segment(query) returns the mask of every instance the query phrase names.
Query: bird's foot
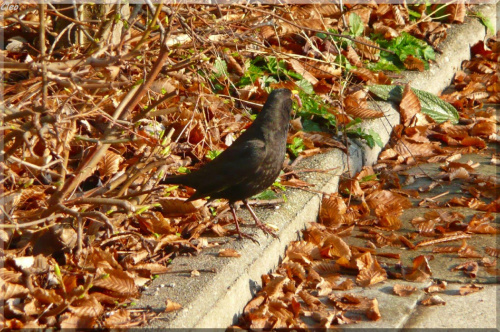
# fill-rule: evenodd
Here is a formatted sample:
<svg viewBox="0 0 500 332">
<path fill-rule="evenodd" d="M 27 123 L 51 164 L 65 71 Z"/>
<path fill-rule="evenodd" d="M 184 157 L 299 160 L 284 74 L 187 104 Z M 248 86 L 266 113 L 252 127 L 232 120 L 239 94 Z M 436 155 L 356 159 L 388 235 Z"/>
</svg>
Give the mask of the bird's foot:
<svg viewBox="0 0 500 332">
<path fill-rule="evenodd" d="M 274 229 L 259 221 L 258 224 L 256 221 L 255 225 L 263 231 L 266 235 L 270 235 L 275 238 L 278 239 L 278 237 L 274 231 Z"/>
<path fill-rule="evenodd" d="M 263 231 L 266 235 L 270 235 L 275 238 L 277 239 L 278 237 L 274 232 L 272 228 L 261 222 L 251 207 L 248 202 L 248 200 L 244 199 L 246 200 L 243 200 L 244 205 L 246 206 L 253 218 L 255 222 L 255 225 Z"/>
<path fill-rule="evenodd" d="M 255 243 L 260 245 L 260 243 L 252 236 L 248 234 L 244 233 L 240 231 L 238 231 L 238 239 L 242 240 L 242 239 L 246 238 L 249 239 Z"/>
</svg>

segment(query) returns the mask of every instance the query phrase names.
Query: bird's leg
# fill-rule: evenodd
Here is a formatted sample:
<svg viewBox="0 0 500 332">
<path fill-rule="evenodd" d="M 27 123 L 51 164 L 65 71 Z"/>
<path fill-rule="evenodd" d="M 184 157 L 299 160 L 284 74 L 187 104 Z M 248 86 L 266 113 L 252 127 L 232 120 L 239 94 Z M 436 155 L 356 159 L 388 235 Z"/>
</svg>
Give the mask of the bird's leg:
<svg viewBox="0 0 500 332">
<path fill-rule="evenodd" d="M 235 208 L 233 203 L 230 203 L 229 205 L 235 222 L 236 230 L 240 239 L 247 238 L 258 244 L 261 244 L 251 236 L 242 232 L 241 232 L 237 218 Z"/>
<path fill-rule="evenodd" d="M 246 200 L 243 200 L 244 205 L 245 205 L 254 219 L 256 226 L 262 230 L 265 234 L 268 234 L 274 237 L 274 238 L 278 238 L 278 236 L 274 233 L 273 229 L 261 222 L 253 210 L 248 203 L 248 200 L 244 199 Z"/>
</svg>

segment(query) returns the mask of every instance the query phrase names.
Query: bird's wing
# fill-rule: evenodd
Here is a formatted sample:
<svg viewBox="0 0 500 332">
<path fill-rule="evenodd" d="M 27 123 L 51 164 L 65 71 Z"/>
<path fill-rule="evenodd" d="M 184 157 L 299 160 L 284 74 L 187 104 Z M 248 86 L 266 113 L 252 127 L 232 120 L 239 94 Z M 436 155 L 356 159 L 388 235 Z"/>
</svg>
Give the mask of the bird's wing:
<svg viewBox="0 0 500 332">
<path fill-rule="evenodd" d="M 211 162 L 202 167 L 201 169 L 191 174 L 190 183 L 186 182 L 185 184 L 193 187 L 197 190 L 195 198 L 205 197 L 237 184 L 245 181 L 255 173 L 261 165 L 266 153 L 266 148 L 263 140 L 249 140 L 235 146 L 231 146 L 227 149 Z"/>
</svg>

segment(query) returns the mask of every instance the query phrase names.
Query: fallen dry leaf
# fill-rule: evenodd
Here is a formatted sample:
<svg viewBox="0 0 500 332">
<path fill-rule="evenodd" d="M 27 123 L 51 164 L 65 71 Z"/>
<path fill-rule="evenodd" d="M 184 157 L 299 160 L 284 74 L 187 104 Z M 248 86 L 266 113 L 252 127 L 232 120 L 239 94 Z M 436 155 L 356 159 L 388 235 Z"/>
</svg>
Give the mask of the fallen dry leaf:
<svg viewBox="0 0 500 332">
<path fill-rule="evenodd" d="M 469 295 L 469 294 L 478 292 L 484 289 L 484 288 L 485 287 L 474 284 L 469 285 L 461 286 L 459 290 L 460 295 Z"/>
<path fill-rule="evenodd" d="M 394 294 L 398 295 L 399 296 L 405 297 L 409 296 L 414 293 L 417 289 L 416 287 L 407 285 L 396 284 L 395 286 L 394 284 L 393 290 Z"/>
<path fill-rule="evenodd" d="M 183 307 L 180 304 L 167 299 L 165 302 L 165 312 L 170 312 L 172 311 L 179 310 Z"/>
<path fill-rule="evenodd" d="M 235 258 L 241 257 L 241 253 L 240 255 L 235 249 L 230 248 L 226 248 L 219 251 L 218 255 L 220 256 L 218 257 L 237 257 Z"/>
<path fill-rule="evenodd" d="M 446 302 L 440 297 L 436 295 L 432 295 L 421 301 L 421 304 L 426 306 L 445 305 L 446 305 Z"/>
</svg>

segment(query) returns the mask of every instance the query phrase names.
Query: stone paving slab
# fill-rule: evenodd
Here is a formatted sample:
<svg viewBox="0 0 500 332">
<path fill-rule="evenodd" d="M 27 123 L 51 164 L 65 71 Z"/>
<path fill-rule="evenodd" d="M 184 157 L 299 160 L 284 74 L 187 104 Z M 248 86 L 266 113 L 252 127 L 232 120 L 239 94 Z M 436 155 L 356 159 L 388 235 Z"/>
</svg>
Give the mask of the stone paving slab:
<svg viewBox="0 0 500 332">
<path fill-rule="evenodd" d="M 499 295 L 500 285 L 480 285 L 484 287 L 484 290 L 464 296 L 459 295 L 458 290 L 462 284 L 448 284 L 448 290 L 437 295 L 447 303 L 443 306 L 434 306 L 428 307 L 420 305 L 416 306 L 416 310 L 410 316 L 404 327 L 406 329 L 411 328 L 426 329 L 431 328 L 435 329 L 439 328 L 452 329 L 461 328 L 470 330 L 489 329 L 493 331 L 500 331 L 500 326 Z"/>
<path fill-rule="evenodd" d="M 198 256 L 188 257 L 176 257 L 170 266 L 172 273 L 159 276 L 143 294 L 136 306 L 141 308 L 150 307 L 159 312 L 164 312 L 166 299 L 182 304 L 183 309 L 162 315 L 147 327 L 156 328 L 224 328 L 236 322 L 244 307 L 260 287 L 262 274 L 268 273 L 278 265 L 290 241 L 298 239 L 300 231 L 308 222 L 316 220 L 319 209 L 320 195 L 298 190 L 286 190 L 288 201 L 277 210 L 257 209 L 257 214 L 262 221 L 279 227 L 279 240 L 264 236 L 261 232 L 251 232 L 247 226 L 244 231 L 254 234 L 260 245 L 247 240 L 241 241 L 225 238 L 214 238 L 212 242 L 225 243 L 220 246 L 204 250 Z M 459 30 L 450 33 L 443 49 L 445 53 L 437 58 L 437 66 L 431 66 L 430 72 L 408 74 L 406 78 L 415 87 L 434 93 L 444 88 L 450 81 L 454 72 L 462 61 L 469 58 L 469 45 L 485 37 L 485 28 L 474 19 L 468 19 L 466 24 L 452 28 Z M 314 190 L 333 192 L 337 190 L 338 176 L 347 171 L 352 174 L 360 170 L 363 165 L 369 165 L 375 162 L 380 151 L 379 146 L 371 149 L 360 141 L 350 142 L 349 157 L 337 150 L 309 158 L 299 164 L 299 168 L 329 169 L 336 167 L 334 171 L 326 173 L 308 173 L 302 177 L 303 180 L 315 184 Z M 381 289 L 363 289 L 369 294 L 376 294 L 385 319 L 375 326 L 372 322 L 364 327 L 402 327 L 411 315 L 420 296 L 406 298 L 396 298 L 388 293 L 389 281 Z M 368 121 L 362 124 L 365 129 L 373 129 L 380 134 L 383 142 L 387 143 L 392 127 L 399 122 L 399 115 L 393 105 L 386 103 L 378 103 L 386 114 L 385 118 Z M 482 13 L 496 23 L 496 12 L 495 3 L 478 7 Z M 228 258 L 218 257 L 217 252 L 223 248 L 233 248 L 242 255 L 238 258 Z M 251 220 L 249 214 L 240 210 L 238 215 L 245 220 Z M 199 277 L 191 277 L 192 270 L 200 271 Z M 416 322 L 413 326 L 424 326 L 420 323 Z M 363 327 L 363 323 L 353 327 Z M 449 68 L 452 60 L 454 64 Z"/>
</svg>

